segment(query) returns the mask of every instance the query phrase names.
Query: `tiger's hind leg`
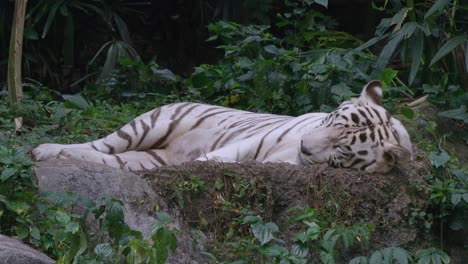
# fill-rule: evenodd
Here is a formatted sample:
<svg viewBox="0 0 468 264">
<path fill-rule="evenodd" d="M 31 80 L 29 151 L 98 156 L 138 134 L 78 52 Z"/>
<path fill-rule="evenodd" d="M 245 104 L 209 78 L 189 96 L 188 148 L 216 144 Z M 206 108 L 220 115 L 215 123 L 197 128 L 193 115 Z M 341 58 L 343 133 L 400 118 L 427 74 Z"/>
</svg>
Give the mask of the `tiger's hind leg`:
<svg viewBox="0 0 468 264">
<path fill-rule="evenodd" d="M 63 149 L 72 149 L 79 150 L 80 153 L 86 150 L 90 152 L 96 151 L 105 154 L 112 154 L 121 153 L 133 150 L 148 150 L 162 145 L 169 142 L 174 133 L 173 128 L 174 121 L 161 116 L 164 106 L 143 114 L 133 120 L 115 132 L 107 136 L 97 140 L 80 144 L 42 144 L 35 148 L 32 152 L 34 160 L 40 161 L 57 158 Z"/>
<path fill-rule="evenodd" d="M 149 170 L 168 164 L 167 158 L 164 150 L 133 151 L 129 151 L 117 154 L 108 154 L 100 152 L 94 150 L 90 151 L 87 149 L 71 149 L 65 148 L 58 154 L 59 158 L 66 159 L 70 159 L 86 161 L 108 165 L 108 166 L 130 171 Z"/>
</svg>

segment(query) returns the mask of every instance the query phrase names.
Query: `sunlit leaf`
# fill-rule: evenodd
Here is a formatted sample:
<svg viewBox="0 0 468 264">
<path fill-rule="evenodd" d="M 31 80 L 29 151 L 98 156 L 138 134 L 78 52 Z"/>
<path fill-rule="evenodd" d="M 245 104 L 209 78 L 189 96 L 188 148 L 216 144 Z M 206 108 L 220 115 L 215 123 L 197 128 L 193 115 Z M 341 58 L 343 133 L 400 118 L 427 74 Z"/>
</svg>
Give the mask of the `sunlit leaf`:
<svg viewBox="0 0 468 264">
<path fill-rule="evenodd" d="M 407 118 L 411 120 L 414 119 L 414 111 L 410 108 L 406 107 L 403 107 L 400 109 L 400 113 Z"/>
</svg>

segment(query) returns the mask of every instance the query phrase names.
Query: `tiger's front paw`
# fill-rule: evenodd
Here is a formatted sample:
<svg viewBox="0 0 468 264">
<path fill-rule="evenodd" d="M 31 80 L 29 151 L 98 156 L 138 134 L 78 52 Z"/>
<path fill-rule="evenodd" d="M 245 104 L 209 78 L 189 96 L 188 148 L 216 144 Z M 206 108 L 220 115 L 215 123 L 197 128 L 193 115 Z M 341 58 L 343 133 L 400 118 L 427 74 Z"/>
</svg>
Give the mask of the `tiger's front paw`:
<svg viewBox="0 0 468 264">
<path fill-rule="evenodd" d="M 42 144 L 32 150 L 33 159 L 36 161 L 42 161 L 47 160 L 54 159 L 58 158 L 59 154 L 62 150 L 64 147 L 64 145 L 58 144 Z"/>
</svg>

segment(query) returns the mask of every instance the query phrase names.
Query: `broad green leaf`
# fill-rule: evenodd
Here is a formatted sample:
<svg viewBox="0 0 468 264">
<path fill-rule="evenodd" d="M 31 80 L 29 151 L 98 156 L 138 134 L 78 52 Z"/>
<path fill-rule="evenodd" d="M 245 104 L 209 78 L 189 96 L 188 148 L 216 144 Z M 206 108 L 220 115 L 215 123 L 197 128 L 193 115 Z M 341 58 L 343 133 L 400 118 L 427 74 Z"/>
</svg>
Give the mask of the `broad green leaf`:
<svg viewBox="0 0 468 264">
<path fill-rule="evenodd" d="M 16 236 L 20 238 L 20 239 L 24 239 L 29 236 L 28 228 L 22 226 L 19 226 L 15 227 L 15 230 Z"/>
<path fill-rule="evenodd" d="M 147 261 L 148 257 L 147 251 L 145 245 L 140 241 L 136 239 L 135 239 L 130 242 L 131 257 L 132 256 L 133 257 L 132 262 L 132 263 L 137 264 L 145 263 Z"/>
<path fill-rule="evenodd" d="M 348 263 L 351 264 L 368 264 L 369 262 L 367 257 L 361 256 L 359 257 L 354 258 Z"/>
<path fill-rule="evenodd" d="M 85 99 L 79 94 L 69 95 L 64 94 L 63 97 L 66 100 L 64 106 L 68 108 L 72 108 L 81 109 L 83 110 L 88 108 L 89 106 L 89 105 Z"/>
<path fill-rule="evenodd" d="M 411 120 L 414 119 L 414 111 L 410 108 L 406 107 L 403 107 L 400 109 L 400 113 L 407 118 Z"/>
<path fill-rule="evenodd" d="M 324 251 L 320 251 L 319 257 L 320 255 L 320 260 L 325 264 L 335 264 L 336 262 L 335 257 L 333 253 L 331 253 Z"/>
<path fill-rule="evenodd" d="M 154 71 L 154 74 L 159 77 L 173 81 L 177 81 L 177 77 L 173 72 L 168 69 L 164 69 L 162 70 L 158 70 Z"/>
<path fill-rule="evenodd" d="M 464 199 L 467 204 L 468 202 L 468 193 L 464 193 L 463 195 L 462 193 L 462 198 Z"/>
<path fill-rule="evenodd" d="M 458 204 L 460 201 L 462 197 L 462 195 L 457 193 L 456 194 L 452 194 L 451 199 L 451 201 L 454 206 L 458 205 Z"/>
<path fill-rule="evenodd" d="M 415 34 L 415 35 L 413 39 L 411 40 L 411 44 L 409 48 L 409 52 L 411 57 L 411 65 L 410 72 L 408 80 L 410 86 L 413 82 L 415 78 L 422 60 L 423 51 L 424 43 L 424 39 L 423 35 L 420 31 Z"/>
<path fill-rule="evenodd" d="M 259 251 L 264 255 L 271 257 L 277 257 L 282 255 L 283 254 L 287 254 L 288 251 L 284 248 L 280 246 L 276 245 L 267 245 L 267 246 L 260 248 Z"/>
<path fill-rule="evenodd" d="M 59 212 L 56 212 L 56 216 L 55 217 L 57 221 L 63 224 L 67 224 L 69 223 L 71 219 L 69 215 L 65 212 L 61 211 L 57 211 Z"/>
<path fill-rule="evenodd" d="M 385 68 L 378 78 L 381 82 L 382 81 L 384 87 L 382 87 L 384 90 L 385 91 L 386 86 L 390 86 L 395 77 L 398 75 L 398 71 L 390 68 Z"/>
<path fill-rule="evenodd" d="M 447 5 L 450 3 L 450 0 L 437 0 L 434 4 L 426 13 L 424 17 L 424 19 L 426 19 L 433 14 L 442 10 Z"/>
<path fill-rule="evenodd" d="M 112 200 L 108 202 L 106 206 L 106 211 L 107 215 L 110 220 L 115 222 L 119 222 L 124 220 L 123 208 L 122 201 Z"/>
<path fill-rule="evenodd" d="M 436 63 L 437 62 L 442 58 L 453 50 L 462 43 L 468 40 L 468 35 L 460 35 L 453 38 L 446 42 L 434 56 L 430 63 L 429 67 Z"/>
<path fill-rule="evenodd" d="M 73 234 L 77 233 L 80 229 L 80 227 L 78 223 L 73 221 L 71 222 L 70 222 L 66 225 L 65 230 L 65 231 Z"/>
<path fill-rule="evenodd" d="M 369 264 L 392 264 L 392 263 L 391 259 L 385 258 L 385 257 L 382 250 L 380 250 L 375 252 L 374 252 L 371 256 L 369 260 Z"/>
<path fill-rule="evenodd" d="M 293 244 L 291 248 L 291 253 L 300 257 L 306 257 L 309 251 L 309 247 L 305 244 L 297 243 L 299 244 Z"/>
<path fill-rule="evenodd" d="M 37 227 L 34 227 L 30 228 L 30 233 L 31 237 L 37 240 L 40 240 L 41 239 L 41 235 L 39 229 Z"/>
<path fill-rule="evenodd" d="M 31 208 L 27 203 L 23 202 L 14 201 L 10 203 L 9 208 L 9 209 L 13 211 L 17 214 L 20 215 L 26 214 L 30 209 Z"/>
<path fill-rule="evenodd" d="M 256 216 L 248 215 L 250 216 L 247 216 L 243 219 L 242 224 L 249 224 L 256 223 L 260 221 L 260 217 Z"/>
<path fill-rule="evenodd" d="M 468 119 L 467 106 L 465 105 L 461 105 L 460 108 L 456 109 L 449 110 L 437 113 L 439 114 L 437 115 L 444 117 L 459 120 L 463 121 L 464 123 L 468 123 Z"/>
<path fill-rule="evenodd" d="M 286 53 L 287 52 L 283 49 L 279 48 L 274 45 L 270 45 L 272 44 L 265 46 L 264 49 L 266 52 L 271 54 L 278 55 L 282 55 Z"/>
<path fill-rule="evenodd" d="M 410 260 L 412 263 L 412 259 L 411 256 L 408 251 L 405 250 L 399 247 L 391 247 L 392 254 L 392 258 L 398 262 L 396 263 L 403 264 L 407 264 Z"/>
<path fill-rule="evenodd" d="M 416 260 L 418 264 L 430 264 L 428 263 L 437 264 L 446 264 L 450 263 L 450 257 L 445 252 L 435 248 L 430 248 L 422 250 L 421 250 L 416 253 L 415 260 Z"/>
<path fill-rule="evenodd" d="M 103 257 L 109 257 L 112 255 L 113 251 L 111 245 L 108 243 L 102 243 L 104 244 L 99 244 L 95 247 L 94 251 L 98 256 Z"/>
<path fill-rule="evenodd" d="M 15 175 L 16 171 L 17 171 L 16 168 L 5 168 L 2 172 L 0 176 L 0 181 L 3 182 L 7 180 L 14 175 Z"/>
<path fill-rule="evenodd" d="M 260 244 L 263 245 L 271 241 L 273 238 L 272 230 L 267 226 L 261 223 L 256 223 L 251 225 L 251 229 L 253 234 L 258 241 L 259 239 Z"/>
<path fill-rule="evenodd" d="M 436 152 L 431 152 L 430 156 L 429 154 L 429 159 L 432 165 L 438 168 L 446 164 L 450 159 L 450 157 L 447 152 L 443 151 L 443 152 L 439 154 Z"/>
</svg>

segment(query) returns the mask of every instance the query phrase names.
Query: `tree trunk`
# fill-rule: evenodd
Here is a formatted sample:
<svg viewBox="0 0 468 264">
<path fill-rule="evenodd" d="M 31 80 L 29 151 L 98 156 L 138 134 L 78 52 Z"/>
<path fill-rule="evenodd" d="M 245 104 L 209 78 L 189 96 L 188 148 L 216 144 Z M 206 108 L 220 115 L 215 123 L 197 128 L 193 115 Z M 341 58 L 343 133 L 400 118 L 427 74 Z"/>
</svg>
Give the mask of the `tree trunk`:
<svg viewBox="0 0 468 264">
<path fill-rule="evenodd" d="M 7 78 L 9 99 L 10 107 L 16 106 L 20 101 L 23 95 L 21 77 L 22 55 L 23 35 L 25 15 L 27 0 L 16 0 L 15 5 L 15 11 L 13 20 L 12 27 L 10 42 L 8 64 L 8 74 Z"/>
</svg>

